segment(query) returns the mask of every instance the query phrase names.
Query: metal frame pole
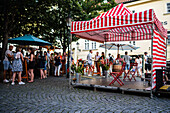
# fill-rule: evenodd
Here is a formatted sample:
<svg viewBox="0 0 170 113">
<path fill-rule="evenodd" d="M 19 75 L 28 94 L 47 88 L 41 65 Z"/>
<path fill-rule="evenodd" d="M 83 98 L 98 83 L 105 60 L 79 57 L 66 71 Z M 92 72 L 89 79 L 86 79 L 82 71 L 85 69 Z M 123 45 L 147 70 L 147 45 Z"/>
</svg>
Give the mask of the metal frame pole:
<svg viewBox="0 0 170 113">
<path fill-rule="evenodd" d="M 165 36 L 166 40 L 166 61 L 167 59 L 167 42 L 168 40 Z"/>
<path fill-rule="evenodd" d="M 104 35 L 105 41 L 105 61 L 106 59 L 106 54 L 107 56 L 106 51 L 106 35 Z"/>
<path fill-rule="evenodd" d="M 71 88 L 71 67 L 72 61 L 71 60 L 72 48 L 71 41 L 72 43 L 72 34 L 70 32 L 70 57 L 69 61 L 70 59 L 69 68 L 69 88 Z"/>
<path fill-rule="evenodd" d="M 71 67 L 72 63 L 71 59 L 72 53 L 72 43 L 71 45 L 72 39 L 72 33 L 70 36 L 70 57 L 69 70 L 69 87 L 71 87 Z"/>
<path fill-rule="evenodd" d="M 154 38 L 153 25 L 155 24 L 152 24 L 152 32 L 151 45 L 151 56 L 152 60 L 151 67 L 151 95 L 150 95 L 152 99 L 153 97 L 152 85 L 153 81 L 153 36 Z"/>
</svg>

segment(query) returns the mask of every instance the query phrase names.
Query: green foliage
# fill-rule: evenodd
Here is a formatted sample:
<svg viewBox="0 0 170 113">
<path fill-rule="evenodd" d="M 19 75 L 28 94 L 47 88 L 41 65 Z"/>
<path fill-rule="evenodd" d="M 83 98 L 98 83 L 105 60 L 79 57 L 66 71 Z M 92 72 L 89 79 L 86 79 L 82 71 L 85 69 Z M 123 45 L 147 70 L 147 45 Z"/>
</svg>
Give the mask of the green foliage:
<svg viewBox="0 0 170 113">
<path fill-rule="evenodd" d="M 108 66 L 110 65 L 104 64 L 103 67 L 104 70 L 109 70 L 110 67 Z"/>
<path fill-rule="evenodd" d="M 109 70 L 110 67 L 109 64 L 106 63 L 104 59 L 100 61 L 100 66 L 103 67 L 104 70 Z"/>
<path fill-rule="evenodd" d="M 37 37 L 43 36 L 42 37 L 42 39 L 54 44 L 55 45 L 57 45 L 56 39 L 59 39 L 63 48 L 66 49 L 68 46 L 69 37 L 70 33 L 70 28 L 67 24 L 67 18 L 71 15 L 73 21 L 89 20 L 97 16 L 102 12 L 108 10 L 116 5 L 114 1 L 115 0 L 108 0 L 108 3 L 104 3 L 103 0 L 1 0 L 0 3 L 0 28 L 4 32 L 0 32 L 0 41 L 8 39 L 4 38 L 4 35 L 8 35 L 5 37 L 16 37 L 21 36 L 27 34 L 31 34 Z M 74 41 L 78 40 L 78 38 L 74 36 L 73 37 L 72 41 Z"/>
<path fill-rule="evenodd" d="M 109 2 L 105 3 L 104 4 L 104 0 L 79 0 L 79 3 L 78 1 L 77 5 L 80 11 L 76 13 L 78 14 L 73 16 L 75 18 L 72 18 L 76 21 L 79 20 L 81 21 L 90 20 L 95 17 L 96 17 L 100 14 L 112 8 L 117 5 L 114 0 L 106 0 Z"/>
<path fill-rule="evenodd" d="M 85 74 L 84 73 L 84 68 L 85 67 L 81 66 L 72 65 L 73 68 L 72 69 L 77 73 Z"/>
</svg>

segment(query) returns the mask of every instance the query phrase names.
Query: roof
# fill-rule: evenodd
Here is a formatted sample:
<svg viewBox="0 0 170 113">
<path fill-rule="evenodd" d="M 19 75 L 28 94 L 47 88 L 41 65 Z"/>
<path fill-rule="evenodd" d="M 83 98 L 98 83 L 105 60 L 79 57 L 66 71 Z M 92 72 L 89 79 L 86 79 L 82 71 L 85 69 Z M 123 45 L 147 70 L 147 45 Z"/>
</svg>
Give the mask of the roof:
<svg viewBox="0 0 170 113">
<path fill-rule="evenodd" d="M 104 13 L 95 18 L 92 19 L 88 21 L 78 21 L 72 22 L 71 31 L 71 33 L 76 35 L 77 37 L 95 41 L 99 42 L 112 41 L 123 41 L 142 40 L 147 40 L 151 39 L 152 35 L 152 30 L 155 29 L 159 30 L 161 34 L 165 37 L 167 37 L 167 30 L 165 29 L 164 28 L 160 21 L 158 20 L 153 10 L 154 9 L 151 9 L 144 11 L 136 13 L 133 13 L 127 8 L 122 4 L 119 5 Z M 154 22 L 154 26 L 152 26 L 153 24 Z"/>
</svg>

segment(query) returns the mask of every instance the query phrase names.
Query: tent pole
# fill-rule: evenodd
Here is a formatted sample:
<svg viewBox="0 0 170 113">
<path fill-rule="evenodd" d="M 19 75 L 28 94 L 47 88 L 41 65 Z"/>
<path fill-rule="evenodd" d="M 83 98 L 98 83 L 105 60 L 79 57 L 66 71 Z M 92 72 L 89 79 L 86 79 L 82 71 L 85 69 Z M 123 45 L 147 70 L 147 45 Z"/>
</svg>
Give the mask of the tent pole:
<svg viewBox="0 0 170 113">
<path fill-rule="evenodd" d="M 166 61 L 167 59 L 167 42 L 168 40 L 165 36 L 166 40 Z"/>
<path fill-rule="evenodd" d="M 152 31 L 151 44 L 151 56 L 152 60 L 151 67 L 151 90 L 150 94 L 151 92 L 150 97 L 153 98 L 152 84 L 153 82 L 153 36 L 154 38 L 153 34 L 154 36 L 153 27 L 154 24 L 152 24 Z"/>
<path fill-rule="evenodd" d="M 119 49 L 120 45 L 118 45 L 118 51 L 117 56 L 119 53 Z"/>
<path fill-rule="evenodd" d="M 106 49 L 106 35 L 104 35 L 105 39 L 105 62 L 106 60 L 106 54 L 107 56 Z"/>
</svg>

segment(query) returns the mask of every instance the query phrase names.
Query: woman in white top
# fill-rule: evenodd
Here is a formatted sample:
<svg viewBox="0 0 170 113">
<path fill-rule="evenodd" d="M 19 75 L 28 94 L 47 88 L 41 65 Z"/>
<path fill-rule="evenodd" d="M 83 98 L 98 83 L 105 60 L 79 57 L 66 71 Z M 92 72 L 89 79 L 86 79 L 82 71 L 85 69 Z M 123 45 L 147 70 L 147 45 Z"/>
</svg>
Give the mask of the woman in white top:
<svg viewBox="0 0 170 113">
<path fill-rule="evenodd" d="M 21 81 L 21 72 L 23 71 L 22 62 L 23 60 L 24 62 L 23 55 L 21 52 L 21 48 L 17 48 L 17 52 L 15 56 L 14 55 L 13 66 L 12 67 L 13 77 L 11 85 L 12 85 L 16 84 L 14 83 L 17 72 L 18 74 L 18 81 L 19 85 L 25 84 L 25 83 Z"/>
<path fill-rule="evenodd" d="M 140 77 L 142 77 L 142 58 L 139 56 L 137 56 L 135 60 L 136 61 L 134 62 L 138 64 L 137 70 L 138 68 L 137 72 L 137 75 Z"/>
</svg>

